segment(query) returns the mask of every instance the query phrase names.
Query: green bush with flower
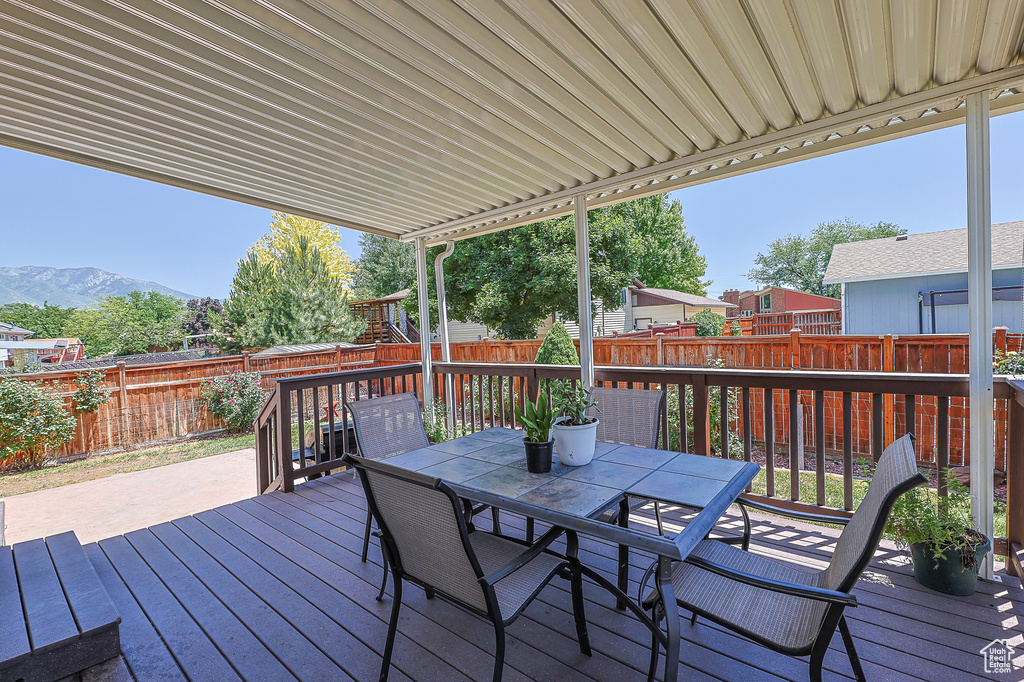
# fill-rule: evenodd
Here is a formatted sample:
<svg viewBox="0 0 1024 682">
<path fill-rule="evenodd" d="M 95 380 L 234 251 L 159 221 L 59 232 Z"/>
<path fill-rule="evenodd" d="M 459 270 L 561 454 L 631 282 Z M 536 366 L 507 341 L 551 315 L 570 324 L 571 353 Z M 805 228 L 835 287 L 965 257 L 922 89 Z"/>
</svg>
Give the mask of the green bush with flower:
<svg viewBox="0 0 1024 682">
<path fill-rule="evenodd" d="M 201 394 L 211 414 L 225 422 L 229 431 L 237 433 L 252 432 L 254 422 L 270 393 L 262 387 L 261 378 L 259 372 L 247 373 L 240 372 L 211 378 L 202 381 Z"/>
<path fill-rule="evenodd" d="M 995 353 L 993 363 L 993 373 L 999 375 L 1024 375 L 1024 355 L 1014 351 L 1005 352 L 998 349 Z"/>
<path fill-rule="evenodd" d="M 70 441 L 75 431 L 76 419 L 67 411 L 62 397 L 43 388 L 34 383 L 11 377 L 0 378 L 0 468 L 19 467 L 37 468 L 43 464 L 48 454 Z"/>
</svg>

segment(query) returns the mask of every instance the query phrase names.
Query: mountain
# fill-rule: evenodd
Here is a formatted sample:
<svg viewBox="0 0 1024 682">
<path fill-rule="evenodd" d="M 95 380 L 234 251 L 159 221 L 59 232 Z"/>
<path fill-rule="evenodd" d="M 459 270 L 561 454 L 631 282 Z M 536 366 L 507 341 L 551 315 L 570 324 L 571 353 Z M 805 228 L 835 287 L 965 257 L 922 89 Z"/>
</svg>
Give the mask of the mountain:
<svg viewBox="0 0 1024 682">
<path fill-rule="evenodd" d="M 186 300 L 199 297 L 166 287 L 155 282 L 133 279 L 97 268 L 62 268 L 25 266 L 21 267 L 0 267 L 0 303 L 23 302 L 41 306 L 44 302 L 65 307 L 86 307 L 94 305 L 94 297 L 108 295 L 123 295 L 132 291 L 154 291 Z"/>
</svg>

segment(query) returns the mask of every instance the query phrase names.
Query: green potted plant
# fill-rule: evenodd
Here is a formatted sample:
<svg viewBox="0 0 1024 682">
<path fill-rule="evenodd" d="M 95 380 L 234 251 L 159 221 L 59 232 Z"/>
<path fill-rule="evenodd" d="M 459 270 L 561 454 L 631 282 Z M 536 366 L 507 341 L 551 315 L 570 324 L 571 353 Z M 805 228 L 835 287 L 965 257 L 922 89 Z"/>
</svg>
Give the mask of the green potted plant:
<svg viewBox="0 0 1024 682">
<path fill-rule="evenodd" d="M 519 421 L 525 428 L 524 444 L 526 452 L 527 470 L 532 473 L 549 473 L 552 463 L 552 449 L 551 430 L 555 417 L 555 413 L 551 405 L 546 391 L 540 391 L 536 403 L 525 401 L 525 410 L 515 407 L 515 413 Z"/>
<path fill-rule="evenodd" d="M 591 392 L 581 386 L 577 387 L 571 381 L 557 387 L 557 411 L 560 416 L 553 426 L 555 449 L 561 462 L 568 466 L 582 466 L 590 463 L 595 452 L 597 427 L 600 421 L 595 417 L 588 416 L 587 411 L 598 404 L 591 397 Z"/>
<path fill-rule="evenodd" d="M 944 499 L 928 488 L 916 488 L 906 493 L 897 500 L 888 518 L 887 531 L 900 543 L 909 548 L 914 570 L 914 577 L 919 583 L 937 591 L 960 596 L 973 594 L 975 590 L 979 563 L 991 547 L 991 540 L 976 529 L 971 512 L 971 501 L 968 487 L 947 473 L 948 494 Z"/>
</svg>

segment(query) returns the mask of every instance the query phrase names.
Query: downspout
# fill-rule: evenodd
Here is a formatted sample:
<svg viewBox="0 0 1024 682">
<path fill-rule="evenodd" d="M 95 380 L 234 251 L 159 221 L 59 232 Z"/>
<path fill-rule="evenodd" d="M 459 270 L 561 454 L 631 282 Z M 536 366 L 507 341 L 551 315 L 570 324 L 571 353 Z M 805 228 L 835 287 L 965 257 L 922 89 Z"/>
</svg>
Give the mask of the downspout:
<svg viewBox="0 0 1024 682">
<path fill-rule="evenodd" d="M 426 246 L 424 237 L 417 237 L 415 241 L 416 253 L 417 284 L 418 306 L 420 322 L 421 369 L 422 397 L 424 413 L 433 416 L 433 400 L 434 396 L 432 367 L 428 288 L 427 279 Z"/>
<path fill-rule="evenodd" d="M 443 262 L 454 252 L 455 245 L 454 241 L 448 240 L 444 250 L 435 257 L 435 278 L 439 319 L 439 338 L 441 349 L 441 362 L 446 363 L 451 362 L 446 299 Z M 449 433 L 454 433 L 455 408 L 453 376 L 447 373 L 444 377 L 444 399 L 446 407 L 446 419 Z"/>
</svg>

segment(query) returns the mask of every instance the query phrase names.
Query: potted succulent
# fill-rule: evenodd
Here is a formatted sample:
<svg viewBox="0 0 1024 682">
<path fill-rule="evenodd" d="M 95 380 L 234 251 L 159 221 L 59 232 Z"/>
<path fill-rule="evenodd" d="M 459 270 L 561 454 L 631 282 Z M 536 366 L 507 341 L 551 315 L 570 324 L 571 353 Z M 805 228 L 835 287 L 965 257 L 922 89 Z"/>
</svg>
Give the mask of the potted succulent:
<svg viewBox="0 0 1024 682">
<path fill-rule="evenodd" d="M 553 426 L 555 449 L 561 462 L 568 466 L 581 466 L 591 463 L 595 450 L 598 419 L 587 415 L 587 411 L 598 404 L 592 400 L 590 390 L 570 384 L 558 389 L 557 410 L 560 416 Z"/>
<path fill-rule="evenodd" d="M 927 587 L 944 593 L 963 596 L 973 594 L 976 586 L 979 563 L 991 547 L 991 540 L 976 529 L 971 513 L 970 494 L 966 485 L 947 473 L 948 495 L 943 499 L 927 488 L 917 488 L 906 493 L 897 500 L 889 516 L 887 531 L 903 545 L 909 547 L 916 581 Z"/>
<path fill-rule="evenodd" d="M 541 391 L 535 404 L 530 401 L 525 401 L 525 411 L 515 405 L 515 413 L 518 420 L 525 428 L 524 444 L 526 452 L 527 470 L 532 473 L 546 473 L 550 471 L 552 463 L 552 448 L 551 431 L 555 416 L 546 391 Z"/>
</svg>

